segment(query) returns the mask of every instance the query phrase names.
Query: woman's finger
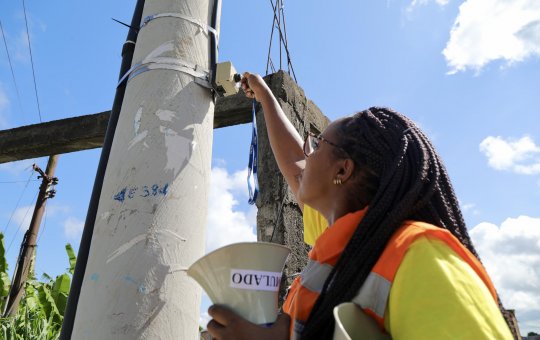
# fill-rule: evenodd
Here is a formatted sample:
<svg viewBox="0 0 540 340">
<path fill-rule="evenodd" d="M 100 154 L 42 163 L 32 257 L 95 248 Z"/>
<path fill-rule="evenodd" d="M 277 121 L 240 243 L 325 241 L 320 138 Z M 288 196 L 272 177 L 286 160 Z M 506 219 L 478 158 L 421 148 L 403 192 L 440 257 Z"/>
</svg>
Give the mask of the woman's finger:
<svg viewBox="0 0 540 340">
<path fill-rule="evenodd" d="M 225 330 L 225 327 L 216 321 L 212 319 L 207 325 L 207 330 L 210 334 L 212 337 L 212 339 L 221 339 L 224 337 L 223 334 Z"/>
<path fill-rule="evenodd" d="M 218 323 L 223 326 L 228 326 L 239 318 L 239 316 L 228 308 L 224 306 L 217 305 L 213 305 L 209 307 L 208 312 L 211 317 Z"/>
</svg>

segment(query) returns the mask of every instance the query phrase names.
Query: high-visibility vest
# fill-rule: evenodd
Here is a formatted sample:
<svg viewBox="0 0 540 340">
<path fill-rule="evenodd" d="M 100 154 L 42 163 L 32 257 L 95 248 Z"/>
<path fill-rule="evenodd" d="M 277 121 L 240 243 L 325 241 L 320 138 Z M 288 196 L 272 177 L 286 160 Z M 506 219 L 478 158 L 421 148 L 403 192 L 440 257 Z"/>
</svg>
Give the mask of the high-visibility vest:
<svg viewBox="0 0 540 340">
<path fill-rule="evenodd" d="M 484 268 L 477 258 L 467 249 L 447 230 L 426 223 L 413 221 L 406 221 L 393 235 L 382 254 L 364 283 L 352 301 L 361 307 L 365 313 L 373 317 L 382 330 L 384 330 L 384 316 L 386 311 L 392 283 L 408 248 L 418 237 L 426 237 L 443 241 L 474 270 L 489 290 L 496 302 L 497 296 L 494 286 Z M 321 245 L 318 240 L 315 246 L 309 254 L 308 264 L 300 276 L 296 278 L 291 287 L 282 310 L 292 317 L 291 330 L 291 339 L 298 339 L 310 314 L 311 310 L 321 291 L 326 279 L 336 263 L 342 250 L 350 239 L 365 211 L 365 210 L 346 215 L 344 220 L 340 219 L 331 228 L 340 227 L 339 231 L 335 230 L 336 237 L 325 238 L 323 233 Z M 335 253 L 339 247 L 339 253 Z"/>
</svg>

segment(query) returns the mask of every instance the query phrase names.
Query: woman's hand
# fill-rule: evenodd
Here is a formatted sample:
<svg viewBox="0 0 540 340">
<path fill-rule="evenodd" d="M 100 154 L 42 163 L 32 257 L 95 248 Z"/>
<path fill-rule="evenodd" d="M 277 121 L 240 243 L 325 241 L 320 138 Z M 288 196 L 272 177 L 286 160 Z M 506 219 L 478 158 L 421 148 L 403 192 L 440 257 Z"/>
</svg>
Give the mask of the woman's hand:
<svg viewBox="0 0 540 340">
<path fill-rule="evenodd" d="M 257 74 L 252 74 L 248 72 L 245 72 L 241 80 L 241 86 L 243 90 L 248 98 L 254 98 L 260 102 L 269 94 L 271 95 L 271 92 L 267 85 L 261 76 Z"/>
<path fill-rule="evenodd" d="M 269 328 L 264 327 L 251 323 L 226 307 L 218 305 L 212 305 L 208 310 L 209 315 L 213 318 L 207 325 L 207 329 L 214 339 L 221 340 L 250 340 L 254 339 L 259 340 L 284 340 L 289 339 L 289 333 L 290 317 L 286 314 L 279 315 L 275 323 Z"/>
</svg>

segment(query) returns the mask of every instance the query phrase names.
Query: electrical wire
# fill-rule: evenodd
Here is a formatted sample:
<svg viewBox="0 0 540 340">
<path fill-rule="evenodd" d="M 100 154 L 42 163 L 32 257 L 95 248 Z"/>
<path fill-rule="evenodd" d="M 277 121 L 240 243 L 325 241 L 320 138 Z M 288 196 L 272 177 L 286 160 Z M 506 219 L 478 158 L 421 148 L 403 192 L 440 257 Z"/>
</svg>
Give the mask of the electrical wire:
<svg viewBox="0 0 540 340">
<path fill-rule="evenodd" d="M 13 81 L 17 96 L 19 105 L 21 110 L 21 113 L 23 113 L 22 103 L 18 86 L 16 81 L 14 72 L 11 59 L 8 48 L 6 38 L 1 21 L 0 22 L 0 30 L 2 34 L 3 39 L 6 52 L 11 72 Z"/>
<path fill-rule="evenodd" d="M 22 0 L 23 5 L 23 9 L 25 21 L 27 37 L 28 41 L 28 46 L 29 50 L 32 69 L 34 87 L 35 91 L 37 106 L 40 124 L 42 122 L 42 118 L 38 94 L 36 81 L 35 70 L 33 59 L 33 56 L 31 46 L 30 36 L 29 32 L 27 16 L 25 4 L 25 0 Z"/>
<path fill-rule="evenodd" d="M 280 36 L 279 53 L 279 68 L 282 69 L 282 42 L 283 42 L 281 34 L 281 15 L 279 14 L 277 18 L 277 22 L 278 28 L 280 32 Z M 282 6 L 281 1 L 282 0 L 277 0 L 276 4 L 276 8 L 274 11 L 274 17 L 276 13 L 276 10 L 279 11 L 281 11 L 278 9 Z"/>
<path fill-rule="evenodd" d="M 273 37 L 275 26 L 275 20 L 273 20 L 269 44 L 267 60 L 266 71 L 266 73 L 264 74 L 268 75 L 268 72 L 269 68 L 271 62 L 272 64 L 271 55 L 271 51 L 273 39 Z M 273 7 L 273 5 L 272 0 L 270 0 L 272 4 Z M 273 69 L 273 64 L 272 67 Z"/>
<path fill-rule="evenodd" d="M 275 6 L 273 0 L 269 0 L 272 8 L 274 17 L 273 22 L 273 31 L 276 21 L 278 24 L 277 29 L 278 27 L 280 46 L 280 70 L 281 68 L 281 48 L 283 44 L 287 58 L 288 70 L 290 75 L 291 73 L 296 83 L 297 80 L 290 55 L 288 47 L 288 42 L 286 38 L 286 32 L 284 33 L 286 28 L 283 7 L 282 0 L 277 0 Z M 267 66 L 268 70 L 268 65 L 271 61 L 270 51 L 268 55 Z M 282 31 L 281 22 L 283 23 L 283 29 Z M 269 51 L 272 43 L 270 40 L 270 44 Z M 273 33 L 272 31 L 271 39 L 272 40 Z M 283 21 L 280 18 L 283 17 Z"/>
<path fill-rule="evenodd" d="M 287 33 L 285 16 L 283 6 L 283 4 L 281 8 L 282 21 L 283 25 L 284 41 L 285 46 L 288 47 L 288 42 Z M 290 56 L 287 52 L 287 59 L 289 75 L 292 73 L 290 73 L 292 70 L 295 81 L 296 81 L 296 77 L 292 66 L 292 61 L 290 60 Z M 284 1 L 282 0 L 281 0 L 282 2 Z"/>
<path fill-rule="evenodd" d="M 0 181 L 0 184 L 7 184 L 24 183 L 28 181 Z M 34 180 L 29 180 L 32 182 L 39 181 L 41 181 L 36 179 Z"/>
<path fill-rule="evenodd" d="M 10 217 L 3 231 L 4 236 L 5 234 L 14 214 L 17 209 L 20 202 L 30 182 L 33 175 L 33 170 L 29 177 L 23 190 L 18 200 L 17 201 L 16 205 L 12 212 Z"/>
<path fill-rule="evenodd" d="M 27 215 L 31 208 L 35 206 L 39 192 L 37 192 L 34 198 L 33 203 L 34 203 L 33 205 L 29 205 L 27 210 L 19 225 L 6 250 L 6 253 L 10 250 L 11 246 L 13 243 L 26 218 Z"/>
</svg>

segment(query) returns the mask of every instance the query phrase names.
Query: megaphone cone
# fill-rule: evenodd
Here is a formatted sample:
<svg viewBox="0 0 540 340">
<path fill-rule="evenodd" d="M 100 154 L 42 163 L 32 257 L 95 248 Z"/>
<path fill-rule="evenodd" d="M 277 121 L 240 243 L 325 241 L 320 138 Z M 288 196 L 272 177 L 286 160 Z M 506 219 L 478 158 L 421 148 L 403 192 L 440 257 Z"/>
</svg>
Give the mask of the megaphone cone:
<svg viewBox="0 0 540 340">
<path fill-rule="evenodd" d="M 382 340 L 388 340 L 392 338 L 388 335 L 383 333 L 373 319 L 363 312 L 360 307 L 353 303 L 342 303 L 334 308 L 333 312 L 335 320 L 335 324 L 333 340 L 355 340 L 359 339 Z"/>
<path fill-rule="evenodd" d="M 232 244 L 218 249 L 206 255 L 198 260 L 188 269 L 187 274 L 196 280 L 206 292 L 213 303 L 226 305 L 244 318 L 256 324 L 266 324 L 273 323 L 277 317 L 277 306 L 279 289 L 283 268 L 290 250 L 286 247 L 278 244 L 259 242 L 246 243 Z"/>
</svg>

